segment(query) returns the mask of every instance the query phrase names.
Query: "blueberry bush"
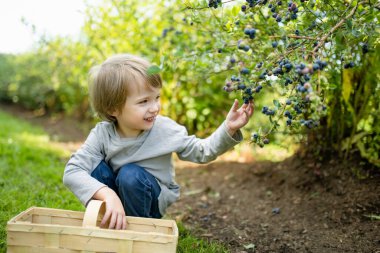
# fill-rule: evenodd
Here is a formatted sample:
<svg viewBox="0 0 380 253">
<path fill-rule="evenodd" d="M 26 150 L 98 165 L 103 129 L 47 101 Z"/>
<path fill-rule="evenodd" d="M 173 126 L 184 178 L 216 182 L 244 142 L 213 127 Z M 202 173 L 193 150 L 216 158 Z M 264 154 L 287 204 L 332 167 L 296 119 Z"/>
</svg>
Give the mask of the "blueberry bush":
<svg viewBox="0 0 380 253">
<path fill-rule="evenodd" d="M 176 31 L 172 40 L 174 51 L 168 51 L 167 57 L 171 63 L 175 61 L 177 51 L 186 56 L 194 56 L 202 60 L 203 64 L 193 63 L 187 66 L 194 73 L 202 73 L 204 78 L 217 75 L 225 79 L 222 89 L 227 93 L 226 98 L 240 98 L 242 103 L 254 102 L 257 113 L 261 113 L 268 119 L 252 127 L 251 141 L 261 147 L 272 142 L 278 133 L 289 135 L 302 133 L 304 145 L 312 143 L 311 147 L 317 155 L 338 151 L 347 157 L 355 148 L 372 163 L 380 165 L 378 151 L 380 146 L 379 137 L 380 92 L 378 68 L 379 68 L 379 12 L 380 4 L 373 1 L 341 1 L 295 0 L 291 1 L 269 0 L 226 1 L 210 0 L 208 1 L 184 1 L 183 11 L 186 15 L 183 19 L 191 28 L 185 33 Z M 163 32 L 167 33 L 172 29 L 168 28 Z"/>
</svg>

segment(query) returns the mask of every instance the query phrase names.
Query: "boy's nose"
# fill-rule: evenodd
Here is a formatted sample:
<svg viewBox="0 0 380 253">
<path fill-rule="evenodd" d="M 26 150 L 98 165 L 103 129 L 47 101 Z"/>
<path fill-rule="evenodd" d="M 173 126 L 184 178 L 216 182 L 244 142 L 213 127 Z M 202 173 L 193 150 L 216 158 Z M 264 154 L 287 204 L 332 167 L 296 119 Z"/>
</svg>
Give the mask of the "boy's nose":
<svg viewBox="0 0 380 253">
<path fill-rule="evenodd" d="M 152 103 L 154 104 L 150 107 L 150 111 L 152 112 L 156 112 L 160 110 L 160 103 Z"/>
</svg>

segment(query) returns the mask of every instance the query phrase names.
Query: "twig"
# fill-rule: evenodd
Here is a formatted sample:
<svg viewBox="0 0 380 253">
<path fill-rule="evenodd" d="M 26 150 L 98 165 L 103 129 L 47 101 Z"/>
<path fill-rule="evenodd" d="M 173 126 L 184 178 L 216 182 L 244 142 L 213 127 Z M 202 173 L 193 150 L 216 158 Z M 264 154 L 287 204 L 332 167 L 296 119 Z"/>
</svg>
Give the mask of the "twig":
<svg viewBox="0 0 380 253">
<path fill-rule="evenodd" d="M 312 11 L 305 5 L 304 7 L 306 10 L 307 11 L 314 15 L 314 16 L 322 22 L 322 20 Z"/>
<path fill-rule="evenodd" d="M 323 46 L 328 37 L 331 35 L 340 27 L 350 18 L 354 15 L 358 7 L 358 5 L 362 3 L 361 1 L 359 4 L 358 2 L 354 8 L 353 8 L 349 14 L 340 21 L 333 27 L 332 27 L 330 31 L 322 37 L 318 44 L 313 50 L 311 53 L 313 55 L 317 52 L 319 48 Z"/>
<path fill-rule="evenodd" d="M 299 39 L 313 40 L 317 40 L 316 38 L 307 36 L 290 35 L 289 35 L 288 35 L 285 37 Z M 283 38 L 283 36 L 273 35 L 275 36 L 269 36 L 269 38 Z"/>
</svg>

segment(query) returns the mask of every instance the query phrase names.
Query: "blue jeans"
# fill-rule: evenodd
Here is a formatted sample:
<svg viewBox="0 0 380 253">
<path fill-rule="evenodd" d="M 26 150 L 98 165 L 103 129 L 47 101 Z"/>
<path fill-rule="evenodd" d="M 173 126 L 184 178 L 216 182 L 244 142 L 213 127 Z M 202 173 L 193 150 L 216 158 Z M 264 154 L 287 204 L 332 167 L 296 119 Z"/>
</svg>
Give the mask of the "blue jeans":
<svg viewBox="0 0 380 253">
<path fill-rule="evenodd" d="M 158 202 L 158 197 L 161 191 L 160 187 L 154 176 L 152 175 L 143 168 L 135 164 L 127 164 L 123 166 L 115 173 L 106 162 L 102 161 L 90 175 L 116 192 L 123 204 L 126 215 L 131 216 L 155 218 L 161 218 L 162 216 L 159 211 Z"/>
</svg>

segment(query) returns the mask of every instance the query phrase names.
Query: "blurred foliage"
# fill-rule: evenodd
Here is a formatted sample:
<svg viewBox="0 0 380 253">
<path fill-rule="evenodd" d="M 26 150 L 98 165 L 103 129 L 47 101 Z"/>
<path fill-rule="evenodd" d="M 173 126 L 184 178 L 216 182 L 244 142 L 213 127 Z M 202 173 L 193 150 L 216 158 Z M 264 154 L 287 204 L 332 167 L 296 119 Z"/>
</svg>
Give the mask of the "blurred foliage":
<svg viewBox="0 0 380 253">
<path fill-rule="evenodd" d="M 87 98 L 87 74 L 90 68 L 116 53 L 131 53 L 145 57 L 160 67 L 164 82 L 162 101 L 163 114 L 171 117 L 188 128 L 190 133 L 207 136 L 223 121 L 234 99 L 244 100 L 247 96 L 246 89 L 237 90 L 237 85 L 243 82 L 246 87 L 256 91 L 258 86 L 262 86 L 262 91 L 252 93 L 256 109 L 254 117 L 245 129 L 258 135 L 256 143 L 263 147 L 265 138 L 272 143 L 287 146 L 290 141 L 306 144 L 313 142 L 313 148 L 316 156 L 339 149 L 341 154 L 347 156 L 354 150 L 359 150 L 363 157 L 375 164 L 379 164 L 379 89 L 379 4 L 372 1 L 328 1 L 316 0 L 287 2 L 283 1 L 196 1 L 187 0 L 145 1 L 130 0 L 119 1 L 105 0 L 98 6 L 88 5 L 85 15 L 86 19 L 81 38 L 75 42 L 69 38 L 42 38 L 37 50 L 22 55 L 0 55 L 0 100 L 11 101 L 42 113 L 62 112 L 91 120 L 92 115 Z M 325 68 L 312 70 L 317 60 L 327 63 Z M 308 73 L 300 75 L 296 68 L 305 63 Z M 292 69 L 287 72 L 283 65 L 284 59 L 292 64 Z M 272 115 L 261 114 L 264 106 L 274 111 Z M 309 92 L 297 91 L 308 82 Z M 287 110 L 291 116 L 291 124 L 286 123 L 290 118 L 283 115 Z M 222 91 L 225 85 L 232 87 L 229 93 Z M 288 85 L 285 78 L 291 78 L 294 82 Z M 255 29 L 254 35 L 249 33 L 249 29 Z M 276 73 L 279 68 L 284 73 Z"/>
<path fill-rule="evenodd" d="M 327 90 L 329 102 L 329 115 L 323 120 L 326 120 L 319 131 L 313 134 L 315 138 L 324 145 L 318 146 L 316 152 L 326 154 L 330 153 L 335 150 L 339 151 L 341 155 L 347 158 L 351 152 L 358 150 L 363 157 L 376 166 L 380 166 L 379 149 L 380 151 L 380 87 L 378 70 L 380 69 L 380 51 L 378 47 L 373 53 L 367 56 L 363 57 L 360 67 L 352 69 L 343 69 L 340 75 L 336 74 L 328 77 L 331 83 L 335 83 L 342 84 Z"/>
</svg>

